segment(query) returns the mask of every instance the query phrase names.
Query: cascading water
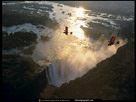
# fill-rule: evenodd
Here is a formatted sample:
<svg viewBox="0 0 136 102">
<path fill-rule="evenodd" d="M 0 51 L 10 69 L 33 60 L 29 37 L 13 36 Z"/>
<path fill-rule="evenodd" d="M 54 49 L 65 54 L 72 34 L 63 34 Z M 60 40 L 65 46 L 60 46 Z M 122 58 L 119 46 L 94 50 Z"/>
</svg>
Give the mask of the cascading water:
<svg viewBox="0 0 136 102">
<path fill-rule="evenodd" d="M 60 69 L 56 64 L 58 63 L 53 63 L 51 64 L 50 64 L 48 68 L 46 70 L 47 73 L 46 73 L 49 83 L 54 85 L 58 87 L 63 83 L 68 82 L 68 73 L 70 72 L 66 72 L 66 69 L 60 67 Z"/>
<path fill-rule="evenodd" d="M 52 84 L 56 86 L 60 86 L 59 82 L 60 83 L 59 81 L 58 83 L 59 79 L 58 81 L 59 77 L 58 71 L 55 65 L 55 63 L 52 64 L 50 64 L 49 67 L 46 68 L 46 72 L 47 78 L 50 84 Z"/>
<path fill-rule="evenodd" d="M 57 6 L 57 4 L 53 3 L 54 8 L 52 13 L 50 13 L 50 18 L 54 18 L 53 14 L 54 12 L 56 17 L 55 19 L 59 22 L 60 26 L 59 30 L 54 31 L 54 33 L 49 41 L 45 42 L 43 42 L 39 41 L 37 45 L 35 50 L 33 52 L 33 59 L 41 65 L 48 65 L 48 68 L 46 68 L 46 72 L 47 78 L 50 84 L 52 84 L 55 86 L 59 87 L 64 83 L 69 82 L 69 81 L 82 76 L 89 70 L 94 67 L 101 61 L 115 54 L 118 48 L 126 43 L 126 42 L 120 39 L 121 42 L 120 45 L 107 46 L 107 41 L 110 39 L 104 38 L 106 41 L 107 39 L 106 43 L 100 39 L 102 38 L 99 38 L 96 42 L 94 39 L 90 39 L 85 37 L 84 32 L 80 27 L 81 25 L 84 27 L 88 27 L 87 24 L 92 18 L 93 17 L 89 18 L 87 17 L 89 16 L 84 14 L 84 9 L 82 8 L 75 8 L 63 5 L 63 9 L 66 13 L 68 11 L 70 12 L 72 16 L 67 15 L 62 13 L 62 12 Z M 71 34 L 66 35 L 63 33 L 65 25 L 69 27 L 70 32 L 73 32 L 72 36 Z M 86 22 L 76 19 L 80 17 L 84 17 L 88 19 Z M 45 61 L 48 60 L 51 62 L 50 64 Z M 43 62 L 40 62 L 42 58 Z"/>
<path fill-rule="evenodd" d="M 110 47 L 100 46 L 99 44 L 99 50 L 97 47 L 98 45 L 95 45 L 96 49 L 90 49 L 90 47 L 91 45 L 87 47 L 88 46 L 77 46 L 76 44 L 74 48 L 73 45 L 68 45 L 70 46 L 63 49 L 57 51 L 59 52 L 55 52 L 59 55 L 56 55 L 55 59 L 56 60 L 52 62 L 46 70 L 47 73 L 46 73 L 49 83 L 54 85 L 58 87 L 62 85 L 64 83 L 69 82 L 69 81 L 79 77 L 83 76 L 87 71 L 96 66 L 97 63 L 111 56 L 116 53 L 116 51 L 119 46 L 113 46 L 109 48 Z M 77 41 L 76 43 L 80 45 L 81 45 L 80 42 Z M 83 45 L 85 45 L 87 44 L 82 42 Z"/>
<path fill-rule="evenodd" d="M 37 59 L 34 61 L 39 62 L 40 65 L 48 65 L 48 68 L 46 68 L 46 72 L 47 78 L 50 84 L 52 84 L 55 86 L 59 87 L 64 83 L 69 82 L 69 81 L 79 77 L 83 76 L 87 71 L 96 66 L 96 64 L 105 59 L 111 56 L 116 53 L 117 49 L 121 46 L 125 44 L 125 42 L 124 42 L 120 39 L 121 42 L 120 45 L 114 45 L 109 47 L 105 41 L 102 41 L 101 38 L 94 42 L 89 41 L 91 40 L 85 39 L 82 40 L 76 37 L 71 35 L 67 36 L 63 34 L 62 34 L 58 31 L 56 31 L 55 35 L 53 35 L 49 42 L 39 42 L 36 47 L 36 48 L 33 52 L 33 59 Z M 51 64 L 47 63 L 47 59 L 50 63 Z"/>
<path fill-rule="evenodd" d="M 46 73 L 49 84 L 52 84 L 58 87 L 62 85 L 61 84 L 68 82 L 71 80 L 75 79 L 76 77 L 80 77 L 80 73 L 81 74 L 78 70 L 73 70 L 75 69 L 71 66 L 70 68 L 70 65 L 60 65 L 62 64 L 66 64 L 64 63 L 57 62 L 59 63 L 52 62 L 54 63 L 50 64 L 48 68 L 46 68 Z M 82 73 L 83 75 L 83 72 Z"/>
</svg>

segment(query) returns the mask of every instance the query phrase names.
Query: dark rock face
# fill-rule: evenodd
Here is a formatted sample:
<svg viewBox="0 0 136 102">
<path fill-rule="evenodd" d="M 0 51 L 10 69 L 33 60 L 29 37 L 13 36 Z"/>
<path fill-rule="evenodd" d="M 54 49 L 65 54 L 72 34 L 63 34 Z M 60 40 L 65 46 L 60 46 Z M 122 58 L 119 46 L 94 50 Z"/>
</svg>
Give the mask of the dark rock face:
<svg viewBox="0 0 136 102">
<path fill-rule="evenodd" d="M 2 82 L 3 96 L 3 100 L 7 101 L 18 100 L 32 100 L 40 98 L 40 93 L 46 85 L 47 83 L 46 77 L 46 73 L 45 70 L 42 70 L 31 58 L 27 57 L 22 57 L 18 55 L 3 55 L 2 62 Z"/>
<path fill-rule="evenodd" d="M 57 88 L 57 87 L 49 84 L 47 85 L 46 86 L 41 92 L 40 95 L 41 95 L 41 99 L 52 99 L 52 97 L 51 97 L 54 92 Z"/>
<path fill-rule="evenodd" d="M 134 92 L 135 86 L 135 81 L 134 62 L 134 42 L 128 42 L 127 44 L 118 49 L 117 54 L 113 55 L 111 58 L 107 58 L 107 59 L 99 63 L 96 67 L 92 69 L 82 77 L 75 80 L 71 81 L 67 84 L 67 83 L 62 85 L 60 88 L 56 89 L 54 93 L 51 97 L 51 98 L 60 99 L 83 98 L 83 99 L 87 98 L 91 99 L 90 98 L 96 99 L 97 98 L 107 100 L 134 100 L 135 96 L 135 90 Z"/>
</svg>

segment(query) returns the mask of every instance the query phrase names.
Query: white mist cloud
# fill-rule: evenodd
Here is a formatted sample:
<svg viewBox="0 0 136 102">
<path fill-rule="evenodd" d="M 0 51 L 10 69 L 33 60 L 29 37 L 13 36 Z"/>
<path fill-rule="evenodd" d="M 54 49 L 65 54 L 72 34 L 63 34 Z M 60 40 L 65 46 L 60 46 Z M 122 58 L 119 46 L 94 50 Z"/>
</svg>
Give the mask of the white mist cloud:
<svg viewBox="0 0 136 102">
<path fill-rule="evenodd" d="M 53 12 L 49 12 L 51 20 L 52 19 L 54 18 L 59 23 L 60 27 L 57 31 L 54 32 L 54 34 L 51 39 L 47 42 L 40 42 L 38 43 L 36 48 L 33 53 L 33 59 L 42 66 L 46 66 L 45 65 L 49 66 L 49 68 L 46 68 L 47 74 L 46 72 L 49 83 L 59 87 L 62 84 L 69 81 L 82 76 L 89 70 L 94 67 L 101 61 L 111 56 L 116 53 L 117 49 L 124 44 L 126 43 L 120 39 L 118 39 L 122 42 L 118 45 L 116 45 L 108 46 L 108 40 L 107 39 L 101 40 L 101 38 L 96 41 L 93 42 L 93 43 L 88 40 L 89 39 L 84 36 L 84 30 L 83 32 L 80 28 L 81 25 L 88 27 L 86 22 L 83 21 L 77 22 L 76 18 L 77 18 L 76 14 L 76 10 L 78 10 L 78 8 L 71 7 L 69 6 L 63 5 L 63 11 L 66 12 L 65 14 L 62 13 L 61 8 L 57 6 L 57 3 L 52 3 L 53 7 Z M 63 33 L 65 25 L 69 27 L 70 33 L 72 30 L 73 34 L 74 35 L 66 35 Z M 88 17 L 89 16 L 85 15 L 87 19 L 93 19 L 92 16 Z M 72 16 L 67 15 L 68 12 L 72 14 Z M 50 64 L 45 62 L 48 60 Z M 106 19 L 106 21 L 111 21 L 108 19 Z M 56 14 L 53 16 L 54 12 Z M 103 18 L 101 17 L 101 19 L 105 19 Z M 115 22 L 111 22 L 112 24 Z M 90 39 L 93 40 L 95 39 Z"/>
<path fill-rule="evenodd" d="M 68 35 L 68 36 L 59 32 L 60 31 L 56 31 L 54 35 L 50 41 L 46 42 L 40 42 L 38 43 L 36 48 L 34 51 L 33 55 L 33 59 L 38 62 L 38 59 L 39 61 L 42 57 L 45 60 L 49 60 L 51 64 L 48 69 L 48 74 L 47 76 L 49 80 L 49 82 L 56 86 L 60 86 L 61 84 L 82 76 L 89 70 L 94 67 L 101 61 L 111 56 L 116 53 L 117 49 L 125 43 L 123 40 L 119 39 L 121 43 L 118 45 L 107 46 L 108 42 L 107 43 L 103 43 L 102 40 L 98 39 L 97 44 L 96 43 L 92 43 L 87 39 L 82 40 L 75 37 L 76 36 Z M 42 65 L 44 64 L 40 63 L 38 64 Z"/>
</svg>

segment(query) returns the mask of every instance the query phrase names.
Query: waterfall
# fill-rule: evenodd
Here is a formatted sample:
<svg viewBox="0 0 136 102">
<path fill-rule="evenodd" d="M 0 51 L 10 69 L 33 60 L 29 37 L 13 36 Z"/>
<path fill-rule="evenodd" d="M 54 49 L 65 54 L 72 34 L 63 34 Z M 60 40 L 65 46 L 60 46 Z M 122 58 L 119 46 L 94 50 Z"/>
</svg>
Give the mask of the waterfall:
<svg viewBox="0 0 136 102">
<path fill-rule="evenodd" d="M 56 86 L 60 86 L 59 76 L 57 68 L 55 65 L 55 63 L 51 64 L 50 64 L 48 68 L 46 70 L 46 76 L 48 80 L 49 84 L 52 84 Z"/>
<path fill-rule="evenodd" d="M 46 68 L 46 76 L 48 80 L 49 84 L 51 84 L 55 86 L 59 87 L 64 83 L 70 82 L 69 81 L 74 79 L 78 77 L 80 77 L 90 69 L 86 68 L 85 67 L 84 71 L 80 71 L 80 66 L 76 65 L 78 66 L 76 66 L 67 62 L 67 60 L 63 61 L 56 61 L 51 64 L 50 64 L 48 68 Z"/>
<path fill-rule="evenodd" d="M 70 80 L 75 78 L 77 76 L 73 73 L 72 72 L 72 71 L 69 65 L 66 66 L 65 64 L 67 63 L 59 62 L 52 62 L 54 63 L 50 64 L 48 68 L 46 68 L 46 76 L 48 80 L 49 84 L 51 84 L 55 86 L 60 87 L 61 85 L 62 84 L 70 81 Z M 73 71 L 74 73 L 74 70 Z"/>
</svg>

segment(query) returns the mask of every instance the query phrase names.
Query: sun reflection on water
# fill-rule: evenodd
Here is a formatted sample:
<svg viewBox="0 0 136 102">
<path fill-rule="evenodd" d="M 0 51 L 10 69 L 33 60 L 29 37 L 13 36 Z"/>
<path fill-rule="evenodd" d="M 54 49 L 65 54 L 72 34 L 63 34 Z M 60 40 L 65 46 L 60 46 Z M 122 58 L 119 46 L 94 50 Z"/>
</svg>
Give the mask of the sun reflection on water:
<svg viewBox="0 0 136 102">
<path fill-rule="evenodd" d="M 79 27 L 81 26 L 85 26 L 85 22 L 82 20 L 78 20 L 78 18 L 84 18 L 85 17 L 84 10 L 84 9 L 80 7 L 81 8 L 75 8 L 75 17 L 74 15 L 75 20 L 73 21 L 74 23 L 72 28 L 71 26 L 73 33 L 73 35 L 79 38 L 80 39 L 84 39 L 85 38 L 84 31 Z"/>
</svg>

